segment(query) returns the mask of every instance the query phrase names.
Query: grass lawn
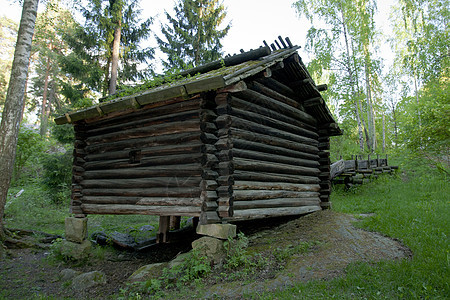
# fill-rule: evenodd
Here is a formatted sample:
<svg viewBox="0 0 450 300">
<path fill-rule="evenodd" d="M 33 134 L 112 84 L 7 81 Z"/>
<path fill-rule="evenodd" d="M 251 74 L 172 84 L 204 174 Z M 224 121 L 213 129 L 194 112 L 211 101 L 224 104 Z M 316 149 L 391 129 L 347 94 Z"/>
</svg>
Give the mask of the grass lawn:
<svg viewBox="0 0 450 300">
<path fill-rule="evenodd" d="M 351 264 L 346 270 L 346 276 L 329 281 L 316 281 L 305 284 L 299 284 L 292 288 L 276 293 L 261 295 L 267 299 L 448 299 L 450 292 L 450 258 L 449 254 L 450 218 L 450 192 L 448 179 L 438 175 L 433 175 L 425 172 L 414 175 L 382 178 L 372 183 L 350 191 L 337 190 L 332 194 L 333 209 L 350 214 L 372 213 L 372 217 L 366 217 L 356 224 L 367 230 L 380 232 L 385 235 L 399 240 L 411 249 L 414 257 L 410 260 L 382 262 L 370 264 L 366 263 Z"/>
</svg>

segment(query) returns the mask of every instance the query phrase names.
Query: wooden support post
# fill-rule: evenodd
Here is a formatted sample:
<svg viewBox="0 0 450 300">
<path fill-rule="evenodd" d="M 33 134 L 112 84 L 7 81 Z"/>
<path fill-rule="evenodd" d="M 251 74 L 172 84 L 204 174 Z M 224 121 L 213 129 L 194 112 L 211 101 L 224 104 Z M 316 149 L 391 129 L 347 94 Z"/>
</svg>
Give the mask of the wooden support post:
<svg viewBox="0 0 450 300">
<path fill-rule="evenodd" d="M 179 216 L 170 216 L 170 230 L 175 230 L 180 229 L 181 219 L 181 217 Z"/>
<path fill-rule="evenodd" d="M 167 243 L 168 241 L 168 235 L 170 223 L 170 216 L 160 216 L 159 223 L 158 233 L 157 238 L 157 243 Z"/>
</svg>

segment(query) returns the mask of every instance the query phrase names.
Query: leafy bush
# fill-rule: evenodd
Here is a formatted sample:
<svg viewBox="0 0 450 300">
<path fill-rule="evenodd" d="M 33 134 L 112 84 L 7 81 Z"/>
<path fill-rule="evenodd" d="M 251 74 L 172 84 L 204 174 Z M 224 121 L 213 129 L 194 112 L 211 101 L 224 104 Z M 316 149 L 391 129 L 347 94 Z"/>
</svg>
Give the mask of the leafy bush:
<svg viewBox="0 0 450 300">
<path fill-rule="evenodd" d="M 44 156 L 43 163 L 44 172 L 43 177 L 43 183 L 48 189 L 51 193 L 52 200 L 56 204 L 62 204 L 65 200 L 69 198 L 72 174 L 72 154 L 67 151 L 64 153 L 49 153 Z"/>
<path fill-rule="evenodd" d="M 25 167 L 30 166 L 31 168 L 35 168 L 40 165 L 39 162 L 39 156 L 42 152 L 45 146 L 45 142 L 44 141 L 36 130 L 30 127 L 21 124 L 19 133 L 15 160 L 14 167 L 14 173 L 13 180 L 18 181 Z"/>
</svg>

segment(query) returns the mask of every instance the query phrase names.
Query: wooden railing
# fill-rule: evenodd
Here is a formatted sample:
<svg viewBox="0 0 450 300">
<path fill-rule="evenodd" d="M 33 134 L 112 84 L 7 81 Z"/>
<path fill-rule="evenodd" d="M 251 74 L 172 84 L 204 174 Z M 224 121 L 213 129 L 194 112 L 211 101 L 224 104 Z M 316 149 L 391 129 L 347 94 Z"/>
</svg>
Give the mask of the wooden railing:
<svg viewBox="0 0 450 300">
<path fill-rule="evenodd" d="M 398 169 L 398 166 L 389 166 L 388 161 L 388 157 L 386 154 L 385 158 L 380 158 L 378 154 L 375 159 L 372 155 L 368 155 L 366 160 L 362 155 L 352 156 L 352 160 L 344 160 L 342 159 L 332 164 L 330 173 L 333 184 L 345 184 L 348 188 L 355 184 L 359 184 L 368 183 L 372 179 L 376 179 L 380 174 L 387 173 L 392 173 L 393 171 Z"/>
</svg>

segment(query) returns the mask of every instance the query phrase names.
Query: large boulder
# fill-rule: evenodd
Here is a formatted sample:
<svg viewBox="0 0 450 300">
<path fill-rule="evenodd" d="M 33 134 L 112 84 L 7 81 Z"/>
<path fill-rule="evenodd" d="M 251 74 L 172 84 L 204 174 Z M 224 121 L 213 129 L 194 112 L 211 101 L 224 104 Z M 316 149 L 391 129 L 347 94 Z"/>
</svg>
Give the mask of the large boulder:
<svg viewBox="0 0 450 300">
<path fill-rule="evenodd" d="M 60 273 L 60 280 L 64 282 L 71 280 L 75 277 L 81 274 L 81 273 L 82 272 L 71 269 L 63 269 Z"/>
<path fill-rule="evenodd" d="M 197 251 L 200 256 L 207 257 L 209 261 L 215 264 L 221 264 L 226 256 L 226 251 L 224 245 L 224 241 L 216 238 L 210 237 L 203 237 L 192 242 L 192 248 Z"/>
<path fill-rule="evenodd" d="M 91 287 L 103 284 L 107 283 L 106 282 L 106 276 L 103 272 L 97 271 L 91 271 L 93 272 L 84 273 L 73 278 L 72 283 L 72 287 L 76 290 L 85 290 Z"/>
<path fill-rule="evenodd" d="M 76 260 L 80 260 L 88 258 L 91 252 L 92 248 L 91 242 L 87 240 L 84 240 L 81 244 L 72 242 L 65 240 L 64 239 L 61 243 L 60 248 L 59 250 L 62 256 L 66 258 Z"/>
<path fill-rule="evenodd" d="M 167 263 L 153 263 L 155 264 L 151 264 L 143 266 L 137 270 L 129 277 L 127 281 L 131 283 L 138 282 L 143 282 L 153 278 L 157 278 L 161 276 L 163 272 L 163 270 L 167 265 Z"/>
</svg>

